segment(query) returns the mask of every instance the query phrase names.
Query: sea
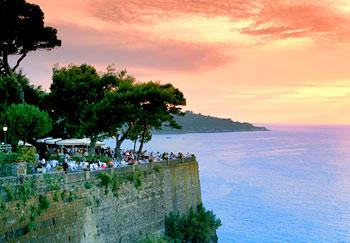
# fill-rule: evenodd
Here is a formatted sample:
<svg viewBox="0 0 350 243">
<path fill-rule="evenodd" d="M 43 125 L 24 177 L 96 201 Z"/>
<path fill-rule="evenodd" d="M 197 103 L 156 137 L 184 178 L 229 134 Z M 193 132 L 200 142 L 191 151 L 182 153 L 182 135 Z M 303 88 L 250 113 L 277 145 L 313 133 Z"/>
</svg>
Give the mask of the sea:
<svg viewBox="0 0 350 243">
<path fill-rule="evenodd" d="M 213 211 L 222 220 L 222 225 L 218 230 L 219 242 L 350 242 L 350 126 L 301 126 L 271 125 L 268 132 L 199 133 L 195 134 L 165 135 L 154 135 L 152 140 L 144 146 L 149 151 L 187 152 L 196 154 L 199 165 L 199 170 L 203 203 L 206 208 Z M 130 142 L 124 145 L 133 147 Z M 106 142 L 112 145 L 113 141 Z"/>
</svg>

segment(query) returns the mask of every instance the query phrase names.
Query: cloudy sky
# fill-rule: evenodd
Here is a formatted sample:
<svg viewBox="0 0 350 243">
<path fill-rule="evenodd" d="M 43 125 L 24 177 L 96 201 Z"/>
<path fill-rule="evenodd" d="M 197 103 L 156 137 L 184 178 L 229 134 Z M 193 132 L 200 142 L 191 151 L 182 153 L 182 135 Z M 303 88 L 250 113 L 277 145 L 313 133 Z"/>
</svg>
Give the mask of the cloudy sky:
<svg viewBox="0 0 350 243">
<path fill-rule="evenodd" d="M 117 69 L 126 69 L 140 81 L 152 80 L 172 83 L 184 92 L 188 102 L 186 109 L 217 116 L 234 118 L 234 120 L 265 123 L 334 124 L 350 124 L 350 1 L 345 0 L 195 0 L 31 0 L 44 10 L 46 24 L 57 28 L 63 47 L 50 51 L 40 51 L 30 55 L 22 64 L 23 71 L 28 75 L 32 83 L 39 84 L 48 89 L 54 64 L 66 65 L 70 63 L 78 64 L 85 63 L 92 64 L 102 71 L 110 64 L 114 64 Z"/>
</svg>

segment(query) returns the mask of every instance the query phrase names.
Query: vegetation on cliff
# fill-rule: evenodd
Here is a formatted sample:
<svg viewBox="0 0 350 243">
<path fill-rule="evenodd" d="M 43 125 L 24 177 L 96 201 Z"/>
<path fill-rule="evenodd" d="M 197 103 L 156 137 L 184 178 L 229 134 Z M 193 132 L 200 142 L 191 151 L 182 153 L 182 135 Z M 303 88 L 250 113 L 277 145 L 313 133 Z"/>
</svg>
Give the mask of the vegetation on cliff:
<svg viewBox="0 0 350 243">
<path fill-rule="evenodd" d="M 215 215 L 212 211 L 207 211 L 202 204 L 199 204 L 194 211 L 192 207 L 187 214 L 180 215 L 178 212 L 174 213 L 170 213 L 165 220 L 165 236 L 161 238 L 153 236 L 148 236 L 142 243 L 160 243 L 169 242 L 178 243 L 182 242 L 193 243 L 204 243 L 211 242 L 216 236 L 216 231 L 221 225 L 221 221 Z"/>
<path fill-rule="evenodd" d="M 221 221 L 215 215 L 212 211 L 208 211 L 204 208 L 202 204 L 199 204 L 195 210 L 191 209 L 187 214 L 181 215 L 177 213 L 172 213 L 166 218 L 165 223 L 165 234 L 171 241 L 175 242 L 179 242 L 202 243 L 209 242 L 212 238 L 216 236 L 216 231 L 221 225 Z"/>
<path fill-rule="evenodd" d="M 220 132 L 232 132 L 255 131 L 269 131 L 264 127 L 258 127 L 246 122 L 242 122 L 244 123 L 232 121 L 231 119 L 219 118 L 210 116 L 206 116 L 201 114 L 197 114 L 187 110 L 184 116 L 176 116 L 175 120 L 181 127 L 181 129 L 173 129 L 164 125 L 160 130 L 154 130 L 153 133 L 156 134 L 166 134 L 189 133 L 197 133 Z"/>
</svg>

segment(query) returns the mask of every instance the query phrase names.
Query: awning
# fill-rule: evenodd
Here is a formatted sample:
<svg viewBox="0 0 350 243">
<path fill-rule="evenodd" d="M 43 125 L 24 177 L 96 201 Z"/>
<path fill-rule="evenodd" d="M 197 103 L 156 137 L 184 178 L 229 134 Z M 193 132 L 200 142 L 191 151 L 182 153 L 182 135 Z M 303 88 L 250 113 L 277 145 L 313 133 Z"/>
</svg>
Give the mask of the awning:
<svg viewBox="0 0 350 243">
<path fill-rule="evenodd" d="M 18 142 L 19 147 L 20 146 L 33 147 L 35 147 L 31 144 L 29 143 L 25 143 L 24 145 L 24 141 L 20 140 Z"/>
<path fill-rule="evenodd" d="M 47 138 L 37 139 L 36 142 L 39 143 L 45 143 L 45 140 L 53 139 L 53 137 L 45 137 Z"/>
<path fill-rule="evenodd" d="M 89 138 L 85 138 L 81 139 L 68 139 L 62 140 L 57 142 L 56 145 L 63 146 L 89 146 L 91 141 L 90 140 Z M 96 144 L 96 146 L 103 146 L 104 144 L 103 142 L 97 141 Z"/>
<path fill-rule="evenodd" d="M 57 138 L 55 139 L 49 139 L 45 140 L 45 144 L 49 144 L 52 145 L 57 144 L 55 143 L 62 140 L 62 138 Z"/>
</svg>

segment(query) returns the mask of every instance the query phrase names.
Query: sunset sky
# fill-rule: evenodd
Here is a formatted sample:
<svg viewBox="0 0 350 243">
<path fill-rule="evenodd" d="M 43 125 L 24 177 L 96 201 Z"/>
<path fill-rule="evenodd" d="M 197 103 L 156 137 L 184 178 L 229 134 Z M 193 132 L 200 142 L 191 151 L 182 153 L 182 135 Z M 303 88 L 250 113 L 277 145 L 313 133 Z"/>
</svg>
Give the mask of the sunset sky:
<svg viewBox="0 0 350 243">
<path fill-rule="evenodd" d="M 44 12 L 46 24 L 57 28 L 59 37 L 62 41 L 62 47 L 49 51 L 40 51 L 29 55 L 22 65 L 23 70 L 34 84 L 39 84 L 48 89 L 54 64 L 66 65 L 70 63 L 78 64 L 85 63 L 92 64 L 102 71 L 110 64 L 114 64 L 117 69 L 126 69 L 140 81 L 152 80 L 172 83 L 184 92 L 188 104 L 185 109 L 222 117 L 229 117 L 235 120 L 259 123 L 339 124 L 350 124 L 350 0 L 215 0 L 32 0 L 31 2 L 39 4 Z"/>
</svg>

